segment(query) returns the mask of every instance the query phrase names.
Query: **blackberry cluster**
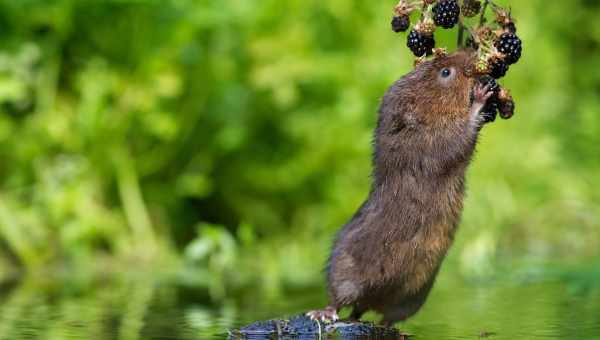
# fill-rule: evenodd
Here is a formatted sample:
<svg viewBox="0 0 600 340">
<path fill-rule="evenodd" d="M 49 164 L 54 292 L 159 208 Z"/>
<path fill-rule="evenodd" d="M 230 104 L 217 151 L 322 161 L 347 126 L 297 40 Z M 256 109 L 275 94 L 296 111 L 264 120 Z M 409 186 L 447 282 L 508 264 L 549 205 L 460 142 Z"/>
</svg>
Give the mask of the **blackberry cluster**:
<svg viewBox="0 0 600 340">
<path fill-rule="evenodd" d="M 407 43 L 407 47 L 412 51 L 415 56 L 420 57 L 432 54 L 432 50 L 435 46 L 435 41 L 433 35 L 426 34 L 418 32 L 416 29 L 412 29 L 408 36 Z"/>
<path fill-rule="evenodd" d="M 516 63 L 520 59 L 522 52 L 522 43 L 515 33 L 507 32 L 503 33 L 495 43 L 496 49 L 501 53 L 505 55 L 505 60 L 509 65 Z"/>
<path fill-rule="evenodd" d="M 444 28 L 449 29 L 453 27 L 458 23 L 460 14 L 460 7 L 457 0 L 441 0 L 433 7 L 434 21 L 436 25 Z"/>
<path fill-rule="evenodd" d="M 416 64 L 424 61 L 426 56 L 433 55 L 437 58 L 446 54 L 446 48 L 436 48 L 434 34 L 438 28 L 451 29 L 459 24 L 459 35 L 458 44 L 459 48 L 465 46 L 472 49 L 475 56 L 469 72 L 473 72 L 474 76 L 483 78 L 477 80 L 490 85 L 495 94 L 488 100 L 482 112 L 486 122 L 491 122 L 495 120 L 498 114 L 505 119 L 512 117 L 515 107 L 514 101 L 506 89 L 499 86 L 496 80 L 505 76 L 511 66 L 520 60 L 522 53 L 522 42 L 517 35 L 517 29 L 510 8 L 504 8 L 495 4 L 495 0 L 483 0 L 399 0 L 393 10 L 394 14 L 391 24 L 393 32 L 404 32 L 409 30 L 406 45 L 417 58 Z M 411 27 L 410 15 L 415 12 L 420 12 L 420 19 Z M 486 11 L 492 11 L 495 17 L 493 21 L 486 16 Z M 463 33 L 467 34 L 466 43 L 463 38 Z"/>
<path fill-rule="evenodd" d="M 400 15 L 398 16 L 394 16 L 391 23 L 392 29 L 396 33 L 400 32 L 404 32 L 409 28 L 410 24 L 410 17 L 407 15 Z"/>
</svg>

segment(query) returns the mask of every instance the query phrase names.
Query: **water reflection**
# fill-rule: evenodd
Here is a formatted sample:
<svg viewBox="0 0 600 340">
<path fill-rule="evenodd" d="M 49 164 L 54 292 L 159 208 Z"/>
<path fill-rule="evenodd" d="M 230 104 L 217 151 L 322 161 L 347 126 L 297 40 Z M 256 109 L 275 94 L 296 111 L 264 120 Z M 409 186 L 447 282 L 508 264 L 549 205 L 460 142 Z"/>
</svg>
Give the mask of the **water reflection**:
<svg viewBox="0 0 600 340">
<path fill-rule="evenodd" d="M 246 293 L 237 298 L 216 302 L 211 301 L 203 290 L 183 286 L 172 280 L 155 278 L 150 275 L 125 278 L 104 278 L 89 280 L 52 280 L 41 278 L 30 278 L 17 282 L 4 282 L 0 287 L 0 339 L 121 339 L 125 340 L 148 339 L 223 339 L 227 337 L 227 329 L 236 328 L 253 321 L 297 313 L 323 303 L 322 290 L 290 294 L 294 299 L 256 297 Z M 449 274 L 442 276 L 424 309 L 412 320 L 401 326 L 402 330 L 413 335 L 413 339 L 473 339 L 485 337 L 495 339 L 600 339 L 600 295 L 597 282 L 587 276 L 558 276 L 552 280 L 537 280 L 517 283 L 513 280 L 505 280 L 501 283 L 471 284 L 454 280 Z"/>
</svg>

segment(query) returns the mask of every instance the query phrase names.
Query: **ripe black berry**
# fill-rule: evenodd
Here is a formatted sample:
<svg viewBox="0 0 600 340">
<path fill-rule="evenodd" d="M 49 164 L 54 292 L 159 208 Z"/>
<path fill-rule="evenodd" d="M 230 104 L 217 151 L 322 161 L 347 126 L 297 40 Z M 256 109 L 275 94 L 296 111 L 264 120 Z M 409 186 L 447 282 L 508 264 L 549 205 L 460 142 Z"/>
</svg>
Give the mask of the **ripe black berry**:
<svg viewBox="0 0 600 340">
<path fill-rule="evenodd" d="M 497 79 L 501 78 L 505 76 L 509 68 L 509 65 L 503 60 L 499 58 L 495 59 L 490 62 L 490 76 L 496 79 Z"/>
<path fill-rule="evenodd" d="M 460 7 L 457 0 L 441 0 L 435 5 L 433 9 L 434 17 L 434 21 L 436 25 L 448 29 L 454 27 L 458 22 L 460 14 Z"/>
<path fill-rule="evenodd" d="M 515 33 L 503 33 L 497 41 L 496 40 L 495 46 L 498 50 L 506 56 L 505 60 L 509 65 L 516 63 L 520 59 L 522 51 L 522 43 Z"/>
<path fill-rule="evenodd" d="M 505 101 L 499 102 L 499 106 L 500 116 L 504 119 L 508 119 L 512 117 L 514 115 L 515 105 L 513 100 L 508 100 L 510 101 Z"/>
<path fill-rule="evenodd" d="M 412 51 L 415 56 L 420 57 L 424 55 L 428 55 L 432 54 L 432 50 L 435 46 L 435 41 L 433 35 L 429 35 L 421 33 L 413 29 L 408 36 L 407 43 L 407 47 Z"/>
<path fill-rule="evenodd" d="M 408 15 L 402 15 L 400 16 L 394 16 L 391 23 L 392 29 L 396 33 L 400 32 L 404 32 L 409 28 L 410 24 L 410 19 Z"/>
</svg>

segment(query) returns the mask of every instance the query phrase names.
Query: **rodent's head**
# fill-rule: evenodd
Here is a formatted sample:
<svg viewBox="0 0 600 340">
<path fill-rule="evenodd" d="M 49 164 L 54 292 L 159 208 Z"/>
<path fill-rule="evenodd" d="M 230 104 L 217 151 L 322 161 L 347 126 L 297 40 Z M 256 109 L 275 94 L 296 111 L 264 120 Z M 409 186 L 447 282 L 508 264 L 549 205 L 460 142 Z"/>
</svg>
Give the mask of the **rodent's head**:
<svg viewBox="0 0 600 340">
<path fill-rule="evenodd" d="M 475 79 L 472 69 L 475 51 L 471 50 L 462 50 L 450 55 L 438 57 L 430 61 L 424 62 L 392 85 L 382 100 L 375 138 L 375 181 L 382 181 L 399 168 L 408 167 L 413 171 L 422 173 L 425 171 L 438 174 L 467 163 L 475 144 L 473 134 L 467 133 L 466 126 L 470 126 L 471 94 Z"/>
<path fill-rule="evenodd" d="M 384 98 L 384 107 L 387 100 L 392 106 L 387 108 L 393 108 L 403 114 L 415 117 L 404 117 L 410 120 L 411 118 L 424 123 L 436 123 L 454 119 L 467 118 L 470 105 L 470 96 L 474 81 L 472 68 L 475 51 L 470 49 L 465 49 L 446 56 L 440 56 L 432 60 L 423 62 L 410 73 L 403 77 L 392 86 Z"/>
<path fill-rule="evenodd" d="M 461 92 L 469 91 L 472 85 L 472 68 L 474 55 L 472 50 L 462 50 L 450 55 L 438 57 L 428 62 L 422 64 L 417 67 L 417 72 L 421 74 L 422 82 L 427 88 L 427 93 L 441 94 L 441 99 L 447 99 L 444 97 L 456 97 L 451 95 Z"/>
</svg>

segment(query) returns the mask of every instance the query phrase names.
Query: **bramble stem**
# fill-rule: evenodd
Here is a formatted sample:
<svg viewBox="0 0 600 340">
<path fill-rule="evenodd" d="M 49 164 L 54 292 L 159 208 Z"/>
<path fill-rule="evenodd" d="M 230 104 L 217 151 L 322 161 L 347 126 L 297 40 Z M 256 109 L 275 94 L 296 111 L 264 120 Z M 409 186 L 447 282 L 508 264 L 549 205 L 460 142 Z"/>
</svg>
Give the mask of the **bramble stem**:
<svg viewBox="0 0 600 340">
<path fill-rule="evenodd" d="M 458 37 L 457 46 L 458 48 L 462 48 L 463 46 L 464 33 L 465 27 L 462 21 L 462 19 L 459 19 L 459 26 Z"/>
<path fill-rule="evenodd" d="M 484 0 L 484 3 L 481 12 L 480 20 L 480 24 L 478 25 L 482 26 L 485 22 L 485 14 L 488 7 L 489 6 L 491 6 L 493 10 L 499 10 L 497 9 L 501 7 L 497 5 L 491 0 Z"/>
<path fill-rule="evenodd" d="M 484 25 L 485 21 L 485 15 L 488 5 L 490 2 L 490 0 L 484 0 L 484 3 L 481 12 L 480 21 L 479 25 L 480 27 Z"/>
<path fill-rule="evenodd" d="M 492 1 L 493 0 L 488 0 L 488 2 L 487 0 L 488 4 L 492 6 L 492 8 L 496 10 L 497 9 L 501 7 L 499 6 Z"/>
</svg>

